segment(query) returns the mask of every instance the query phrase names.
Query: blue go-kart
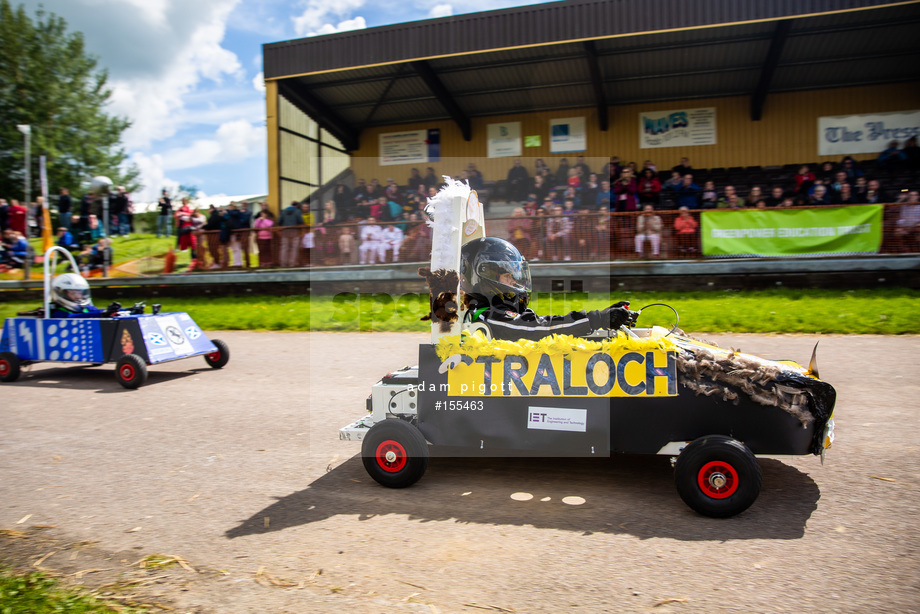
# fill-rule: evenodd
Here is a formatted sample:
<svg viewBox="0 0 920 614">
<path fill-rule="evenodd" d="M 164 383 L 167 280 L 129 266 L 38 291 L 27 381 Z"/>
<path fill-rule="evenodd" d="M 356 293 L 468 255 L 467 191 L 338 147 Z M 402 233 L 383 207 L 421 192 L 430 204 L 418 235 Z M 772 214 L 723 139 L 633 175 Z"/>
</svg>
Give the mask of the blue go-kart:
<svg viewBox="0 0 920 614">
<path fill-rule="evenodd" d="M 186 312 L 161 313 L 158 305 L 152 305 L 152 313 L 145 313 L 147 307 L 140 303 L 131 308 L 117 311 L 106 317 L 51 317 L 51 283 L 59 252 L 66 255 L 74 272 L 79 270 L 73 256 L 61 247 L 55 246 L 46 251 L 44 262 L 44 308 L 6 319 L 0 334 L 0 382 L 13 382 L 20 376 L 22 367 L 38 362 L 85 363 L 92 365 L 115 363 L 116 380 L 127 389 L 134 389 L 146 383 L 148 366 L 201 355 L 211 368 L 221 368 L 227 364 L 230 354 L 227 344 L 219 339 L 210 339 Z"/>
</svg>

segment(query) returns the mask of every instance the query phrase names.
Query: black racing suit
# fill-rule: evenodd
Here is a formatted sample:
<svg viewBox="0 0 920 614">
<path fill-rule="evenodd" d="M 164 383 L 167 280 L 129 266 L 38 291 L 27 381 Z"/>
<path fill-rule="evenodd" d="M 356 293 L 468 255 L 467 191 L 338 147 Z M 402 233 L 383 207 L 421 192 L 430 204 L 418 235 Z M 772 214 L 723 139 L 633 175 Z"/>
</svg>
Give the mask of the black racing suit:
<svg viewBox="0 0 920 614">
<path fill-rule="evenodd" d="M 494 339 L 515 340 L 521 339 L 538 340 L 553 334 L 570 335 L 577 337 L 584 336 L 597 329 L 606 328 L 610 325 L 610 317 L 603 311 L 573 311 L 566 315 L 537 316 L 530 308 L 521 313 L 516 312 L 505 306 L 470 309 L 470 316 L 473 322 L 482 322 L 488 325 Z"/>
</svg>

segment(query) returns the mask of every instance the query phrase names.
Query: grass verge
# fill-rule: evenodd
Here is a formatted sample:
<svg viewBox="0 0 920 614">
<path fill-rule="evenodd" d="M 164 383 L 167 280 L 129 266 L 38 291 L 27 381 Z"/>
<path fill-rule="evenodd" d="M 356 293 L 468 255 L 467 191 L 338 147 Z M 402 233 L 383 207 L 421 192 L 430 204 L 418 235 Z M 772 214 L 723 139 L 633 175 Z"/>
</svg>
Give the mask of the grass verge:
<svg viewBox="0 0 920 614">
<path fill-rule="evenodd" d="M 0 568 L 0 613 L 5 614 L 110 614 L 114 612 L 121 612 L 125 614 L 139 614 L 149 610 L 133 608 L 121 605 L 110 604 L 61 585 L 55 580 L 41 573 L 17 574 L 7 569 Z"/>
<path fill-rule="evenodd" d="M 577 309 L 600 309 L 617 300 L 629 300 L 634 310 L 653 303 L 666 303 L 680 313 L 680 327 L 690 332 L 845 334 L 920 334 L 920 291 L 895 288 L 879 290 L 800 290 L 779 289 L 764 291 L 727 292 L 718 291 L 625 293 L 613 295 L 598 293 L 535 293 L 532 306 L 538 314 L 564 314 Z M 165 311 L 186 311 L 206 330 L 363 331 L 429 331 L 429 324 L 418 319 L 427 312 L 427 295 L 340 294 L 335 296 L 251 296 L 235 298 L 155 298 Z M 674 323 L 674 314 L 665 307 L 649 307 L 638 321 L 640 325 L 659 325 L 669 327 Z M 0 318 L 10 317 L 18 311 L 36 308 L 38 303 L 0 302 Z"/>
</svg>

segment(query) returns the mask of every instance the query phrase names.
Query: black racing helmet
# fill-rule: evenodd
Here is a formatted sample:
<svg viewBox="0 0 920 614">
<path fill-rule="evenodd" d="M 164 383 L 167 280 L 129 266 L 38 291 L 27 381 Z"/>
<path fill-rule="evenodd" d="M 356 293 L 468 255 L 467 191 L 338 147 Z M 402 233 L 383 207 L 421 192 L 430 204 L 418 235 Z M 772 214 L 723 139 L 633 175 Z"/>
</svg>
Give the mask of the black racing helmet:
<svg viewBox="0 0 920 614">
<path fill-rule="evenodd" d="M 461 289 L 481 306 L 497 306 L 502 305 L 513 310 L 522 311 L 527 308 L 532 287 L 529 266 L 519 250 L 509 242 L 503 239 L 492 237 L 487 237 L 467 242 L 461 249 L 460 269 Z"/>
</svg>

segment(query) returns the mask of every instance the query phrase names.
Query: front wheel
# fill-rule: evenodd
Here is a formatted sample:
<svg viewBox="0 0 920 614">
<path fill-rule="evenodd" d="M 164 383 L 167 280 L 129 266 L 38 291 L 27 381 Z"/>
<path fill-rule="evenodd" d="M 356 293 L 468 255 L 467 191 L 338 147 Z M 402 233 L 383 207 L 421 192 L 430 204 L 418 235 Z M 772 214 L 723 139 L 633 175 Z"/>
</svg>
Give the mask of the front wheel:
<svg viewBox="0 0 920 614">
<path fill-rule="evenodd" d="M 21 370 L 21 362 L 16 354 L 7 351 L 0 353 L 0 381 L 5 382 L 12 382 L 19 378 Z"/>
<path fill-rule="evenodd" d="M 400 419 L 386 419 L 372 426 L 362 441 L 362 458 L 365 468 L 371 477 L 381 485 L 391 488 L 405 488 L 417 482 L 424 474 L 427 468 L 429 458 L 428 443 L 417 427 Z"/>
<path fill-rule="evenodd" d="M 761 467 L 751 450 L 737 440 L 719 435 L 712 435 L 699 438 L 690 443 L 677 458 L 675 473 L 676 487 L 681 497 L 688 506 L 699 513 L 710 517 L 721 518 L 733 516 L 747 509 L 758 497 L 762 481 Z"/>
<path fill-rule="evenodd" d="M 229 360 L 230 356 L 229 346 L 224 341 L 217 339 L 213 339 L 212 342 L 217 349 L 216 351 L 204 355 L 206 363 L 211 367 L 215 369 L 219 369 L 226 365 Z"/>
<path fill-rule="evenodd" d="M 144 360 L 139 356 L 135 354 L 126 354 L 116 363 L 116 377 L 119 383 L 124 387 L 128 389 L 135 389 L 143 385 L 147 378 L 147 369 Z"/>
</svg>

